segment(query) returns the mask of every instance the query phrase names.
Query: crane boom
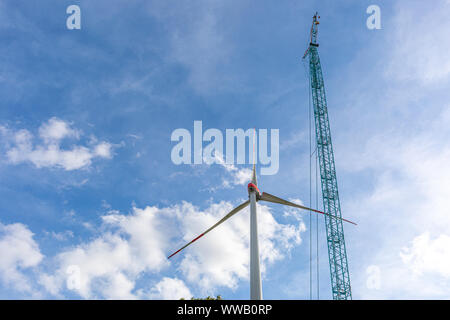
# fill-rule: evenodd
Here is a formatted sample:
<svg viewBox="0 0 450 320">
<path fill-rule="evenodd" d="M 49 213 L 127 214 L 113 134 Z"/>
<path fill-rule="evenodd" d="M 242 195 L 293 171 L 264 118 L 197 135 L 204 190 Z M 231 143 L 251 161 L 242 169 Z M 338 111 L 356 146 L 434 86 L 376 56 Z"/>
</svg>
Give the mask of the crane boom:
<svg viewBox="0 0 450 320">
<path fill-rule="evenodd" d="M 317 12 L 313 19 L 313 23 L 311 29 L 310 42 L 303 58 L 309 57 L 310 85 L 314 110 L 316 143 L 320 167 L 321 184 L 323 203 L 323 211 L 326 213 L 325 220 L 332 292 L 333 300 L 347 300 L 352 299 L 351 289 L 347 258 L 343 226 L 341 218 L 341 212 L 335 166 L 334 158 L 328 114 L 324 83 L 321 65 L 318 52 L 317 35 L 319 22 Z M 338 218 L 333 220 L 332 216 Z"/>
</svg>

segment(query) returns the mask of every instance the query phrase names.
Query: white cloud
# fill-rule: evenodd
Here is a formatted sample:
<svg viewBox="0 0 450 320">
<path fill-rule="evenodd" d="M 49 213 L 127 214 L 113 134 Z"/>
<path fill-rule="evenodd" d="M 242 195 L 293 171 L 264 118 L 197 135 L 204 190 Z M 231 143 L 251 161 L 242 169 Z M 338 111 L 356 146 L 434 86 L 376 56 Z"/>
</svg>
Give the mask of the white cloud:
<svg viewBox="0 0 450 320">
<path fill-rule="evenodd" d="M 92 298 L 99 297 L 109 298 L 132 297 L 131 291 L 135 285 L 130 286 L 128 281 L 123 278 L 122 271 L 127 270 L 133 271 L 133 263 L 132 256 L 128 242 L 117 235 L 107 233 L 102 236 L 92 241 L 60 253 L 56 258 L 59 267 L 54 275 L 44 274 L 41 276 L 42 284 L 53 294 L 58 293 L 65 288 L 74 289 L 82 298 Z M 70 274 L 69 269 L 75 267 L 80 271 L 76 286 L 69 287 L 67 284 Z"/>
<path fill-rule="evenodd" d="M 0 279 L 6 286 L 10 286 L 15 289 L 22 292 L 32 293 L 33 289 L 27 277 L 24 273 L 25 270 L 35 267 L 42 261 L 43 257 L 39 249 L 38 244 L 34 241 L 32 232 L 24 225 L 19 223 L 4 225 L 0 223 Z"/>
<path fill-rule="evenodd" d="M 79 138 L 79 131 L 72 129 L 68 123 L 55 117 L 52 117 L 45 123 L 40 126 L 39 130 L 39 135 L 44 141 L 48 143 L 53 142 L 57 142 L 67 137 Z"/>
<path fill-rule="evenodd" d="M 393 31 L 389 33 L 390 42 L 396 45 L 389 47 L 392 54 L 386 69 L 386 73 L 390 76 L 402 81 L 407 80 L 412 80 L 417 81 L 423 84 L 434 84 L 438 81 L 448 79 L 450 74 L 450 61 L 447 54 L 450 50 L 450 39 L 447 32 L 450 28 L 450 21 L 448 17 L 450 14 L 450 5 L 441 1 L 437 1 L 431 6 L 425 6 L 419 2 L 420 8 L 411 3 L 398 3 L 397 5 L 394 23 L 391 27 Z"/>
<path fill-rule="evenodd" d="M 243 185 L 251 181 L 252 173 L 252 169 L 244 168 L 238 169 L 235 165 L 231 164 L 227 164 L 224 160 L 223 155 L 216 152 L 215 155 L 215 162 L 220 165 L 231 175 L 231 179 L 226 179 L 224 178 L 222 183 L 223 187 L 229 187 L 232 185 Z"/>
<path fill-rule="evenodd" d="M 69 239 L 74 237 L 74 233 L 72 231 L 68 230 L 61 232 L 55 232 L 53 231 L 49 232 L 45 232 L 45 234 L 50 236 L 55 239 L 59 241 L 65 241 Z"/>
<path fill-rule="evenodd" d="M 103 223 L 102 232 L 93 240 L 65 250 L 55 257 L 56 270 L 40 276 L 40 283 L 53 295 L 61 295 L 67 288 L 68 268 L 75 266 L 80 269 L 79 286 L 73 290 L 83 298 L 158 298 L 163 299 L 184 297 L 189 299 L 192 295 L 184 281 L 202 295 L 208 293 L 213 294 L 217 287 L 236 288 L 241 280 L 248 281 L 249 249 L 248 238 L 249 228 L 248 209 L 241 212 L 197 242 L 190 248 L 168 260 L 167 256 L 182 244 L 192 239 L 216 222 L 232 209 L 233 205 L 227 202 L 213 204 L 203 211 L 185 201 L 180 205 L 164 208 L 148 207 L 142 209 L 134 207 L 132 213 L 124 215 L 114 211 L 102 217 Z M 295 246 L 301 243 L 301 233 L 306 229 L 301 221 L 297 226 L 276 223 L 268 207 L 259 205 L 260 248 L 263 273 L 269 264 L 282 259 Z M 143 273 L 157 275 L 172 264 L 176 264 L 184 279 L 174 279 L 164 278 L 149 291 L 136 288 L 136 282 Z"/>
<path fill-rule="evenodd" d="M 450 236 L 443 234 L 432 240 L 429 232 L 424 232 L 424 233 L 414 238 L 411 245 L 407 247 L 404 247 L 400 255 L 402 260 L 412 272 L 418 275 L 422 275 L 425 273 L 430 273 L 450 279 Z"/>
<path fill-rule="evenodd" d="M 108 275 L 104 289 L 102 292 L 104 298 L 109 299 L 124 299 L 128 300 L 138 298 L 133 294 L 131 292 L 135 285 L 135 281 L 130 279 L 125 274 L 118 272 L 120 273 L 110 274 Z"/>
<path fill-rule="evenodd" d="M 57 255 L 56 259 L 58 266 L 57 270 L 52 274 L 43 275 L 41 281 L 51 294 L 60 294 L 67 287 L 66 283 L 68 276 L 66 271 L 73 265 L 80 269 L 80 277 L 79 286 L 74 288 L 74 291 L 84 298 L 92 298 L 99 297 L 111 299 L 127 299 L 140 297 L 137 290 L 134 294 L 136 281 L 141 272 L 149 272 L 154 273 L 169 265 L 166 258 L 169 244 L 167 239 L 176 232 L 172 231 L 168 218 L 173 217 L 175 209 L 168 208 L 164 209 L 159 209 L 155 207 L 147 207 L 144 209 L 134 208 L 131 215 L 122 215 L 114 210 L 102 217 L 104 226 L 107 230 L 99 234 L 97 238 L 89 242 L 83 243 L 71 249 L 66 250 Z"/>
<path fill-rule="evenodd" d="M 94 154 L 100 157 L 105 158 L 111 158 L 112 156 L 111 152 L 112 146 L 110 143 L 105 142 L 101 142 L 95 147 Z"/>
<path fill-rule="evenodd" d="M 78 145 L 74 145 L 69 149 L 63 149 L 60 144 L 63 139 L 72 138 L 78 139 L 80 132 L 71 128 L 67 122 L 53 117 L 39 128 L 39 136 L 42 140 L 42 144 L 33 145 L 34 136 L 29 131 L 24 129 L 14 132 L 3 127 L 1 131 L 2 135 L 6 141 L 6 157 L 9 162 L 13 164 L 17 164 L 27 162 L 34 164 L 37 168 L 42 168 L 53 167 L 62 168 L 68 171 L 75 170 L 88 167 L 94 158 L 112 158 L 112 144 L 102 141 L 91 148 L 87 146 Z"/>
<path fill-rule="evenodd" d="M 186 299 L 190 299 L 193 295 L 189 289 L 182 280 L 175 278 L 171 278 L 165 277 L 151 289 L 149 296 L 150 299 L 175 300 L 178 300 L 182 298 Z"/>
</svg>

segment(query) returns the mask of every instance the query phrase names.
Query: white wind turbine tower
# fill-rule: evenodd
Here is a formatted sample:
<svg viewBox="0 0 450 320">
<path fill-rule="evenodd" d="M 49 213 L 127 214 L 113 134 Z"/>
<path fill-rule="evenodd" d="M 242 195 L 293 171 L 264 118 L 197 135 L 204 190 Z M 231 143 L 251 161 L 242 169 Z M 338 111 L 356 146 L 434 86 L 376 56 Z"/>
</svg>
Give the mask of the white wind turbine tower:
<svg viewBox="0 0 450 320">
<path fill-rule="evenodd" d="M 252 179 L 248 186 L 249 199 L 232 210 L 214 225 L 185 245 L 170 255 L 168 258 L 170 258 L 197 240 L 202 237 L 221 224 L 246 207 L 250 204 L 250 300 L 262 300 L 262 289 L 260 269 L 258 238 L 257 213 L 257 201 L 265 201 L 284 205 L 311 211 L 312 212 L 329 215 L 321 211 L 299 205 L 277 197 L 266 192 L 260 193 L 257 184 L 256 171 L 254 162 L 253 167 Z M 354 222 L 341 218 L 330 216 L 333 218 L 342 220 L 357 225 Z M 254 155 L 252 159 L 256 159 Z"/>
</svg>

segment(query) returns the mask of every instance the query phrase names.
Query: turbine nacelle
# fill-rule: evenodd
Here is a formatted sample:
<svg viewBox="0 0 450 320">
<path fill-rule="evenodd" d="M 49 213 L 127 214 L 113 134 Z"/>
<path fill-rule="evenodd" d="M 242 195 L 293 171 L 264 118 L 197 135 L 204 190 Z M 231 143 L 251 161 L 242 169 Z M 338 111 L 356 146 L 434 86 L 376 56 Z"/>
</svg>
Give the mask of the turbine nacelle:
<svg viewBox="0 0 450 320">
<path fill-rule="evenodd" d="M 261 193 L 256 184 L 255 184 L 251 182 L 251 183 L 248 184 L 248 191 L 249 197 L 252 192 L 256 192 L 257 200 L 259 200 L 261 195 Z"/>
</svg>

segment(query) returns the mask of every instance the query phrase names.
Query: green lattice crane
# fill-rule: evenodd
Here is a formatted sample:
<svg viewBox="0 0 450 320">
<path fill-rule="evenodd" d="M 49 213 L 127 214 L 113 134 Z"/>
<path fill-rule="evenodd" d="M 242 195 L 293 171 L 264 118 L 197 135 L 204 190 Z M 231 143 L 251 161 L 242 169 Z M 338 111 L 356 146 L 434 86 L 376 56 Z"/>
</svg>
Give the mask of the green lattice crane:
<svg viewBox="0 0 450 320">
<path fill-rule="evenodd" d="M 331 279 L 332 295 L 334 300 L 347 300 L 352 298 L 343 226 L 341 218 L 341 212 L 332 143 L 327 107 L 327 104 L 323 76 L 318 51 L 317 35 L 318 33 L 319 17 L 316 12 L 313 18 L 310 36 L 310 43 L 302 59 L 309 58 L 309 76 L 312 100 L 314 111 L 316 144 L 320 167 L 320 171 L 323 205 L 323 210 L 326 214 L 325 219 L 329 260 Z M 338 217 L 340 219 L 335 219 L 330 216 Z"/>
</svg>

